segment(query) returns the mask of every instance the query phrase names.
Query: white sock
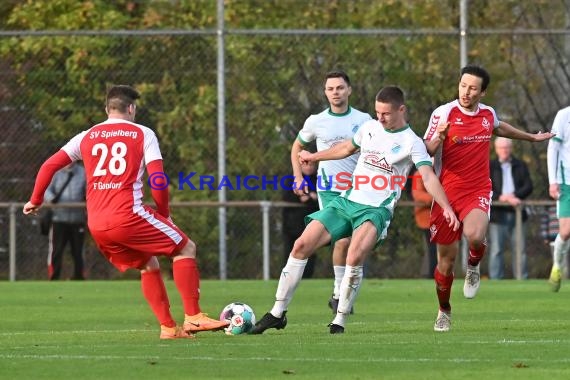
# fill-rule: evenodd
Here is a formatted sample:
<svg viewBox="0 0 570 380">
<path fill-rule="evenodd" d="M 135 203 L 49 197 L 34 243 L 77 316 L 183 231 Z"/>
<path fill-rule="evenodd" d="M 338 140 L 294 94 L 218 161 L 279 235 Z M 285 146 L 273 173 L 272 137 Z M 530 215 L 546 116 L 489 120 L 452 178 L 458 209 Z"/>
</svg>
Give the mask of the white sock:
<svg viewBox="0 0 570 380">
<path fill-rule="evenodd" d="M 363 266 L 351 266 L 347 265 L 345 275 L 343 278 L 340 288 L 340 295 L 337 313 L 332 323 L 344 327 L 347 318 L 358 294 L 363 278 Z"/>
<path fill-rule="evenodd" d="M 339 266 L 335 265 L 334 267 L 333 265 L 334 275 L 334 283 L 333 294 L 333 298 L 338 299 L 339 299 L 340 295 L 340 289 L 341 283 L 345 273 L 345 266 Z"/>
<path fill-rule="evenodd" d="M 561 268 L 563 265 L 563 260 L 570 246 L 570 239 L 565 241 L 564 242 L 558 233 L 554 242 L 553 259 L 553 268 Z"/>
<path fill-rule="evenodd" d="M 286 311 L 296 289 L 301 280 L 308 259 L 302 260 L 296 259 L 290 256 L 285 266 L 282 270 L 276 293 L 276 300 L 273 307 L 270 312 L 275 317 L 280 318 L 285 310 Z"/>
</svg>

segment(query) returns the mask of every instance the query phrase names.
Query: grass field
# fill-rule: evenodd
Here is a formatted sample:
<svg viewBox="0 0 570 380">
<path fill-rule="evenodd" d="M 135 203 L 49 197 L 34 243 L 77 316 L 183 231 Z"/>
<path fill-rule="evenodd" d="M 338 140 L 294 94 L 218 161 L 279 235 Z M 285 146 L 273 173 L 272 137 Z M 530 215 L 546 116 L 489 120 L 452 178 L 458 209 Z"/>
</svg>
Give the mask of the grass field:
<svg viewBox="0 0 570 380">
<path fill-rule="evenodd" d="M 0 282 L 0 378 L 5 379 L 299 379 L 545 379 L 570 379 L 570 284 L 563 284 L 560 294 L 550 292 L 545 281 L 484 281 L 477 299 L 465 300 L 462 296 L 462 279 L 456 279 L 453 294 L 453 327 L 450 333 L 435 333 L 432 328 L 437 309 L 433 282 L 429 280 L 383 280 L 365 279 L 352 316 L 343 335 L 329 335 L 327 325 L 333 317 L 326 305 L 330 292 L 331 280 L 306 280 L 302 282 L 288 311 L 289 323 L 285 330 L 269 330 L 263 335 L 226 336 L 221 332 L 201 332 L 195 340 L 160 341 L 154 318 L 141 295 L 139 281 L 31 282 Z M 272 306 L 276 281 L 202 281 L 202 309 L 215 316 L 230 301 L 242 301 L 251 305 L 259 318 Z M 180 301 L 171 280 L 167 283 L 174 315 L 182 316 Z"/>
</svg>

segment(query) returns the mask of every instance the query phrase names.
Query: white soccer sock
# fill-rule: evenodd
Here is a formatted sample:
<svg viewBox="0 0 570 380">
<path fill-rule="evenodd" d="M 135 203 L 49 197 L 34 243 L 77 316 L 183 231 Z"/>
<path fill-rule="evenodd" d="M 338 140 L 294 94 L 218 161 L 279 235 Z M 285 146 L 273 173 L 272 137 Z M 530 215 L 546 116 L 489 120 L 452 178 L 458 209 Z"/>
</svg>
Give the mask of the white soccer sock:
<svg viewBox="0 0 570 380">
<path fill-rule="evenodd" d="M 570 246 L 570 239 L 565 241 L 561 238 L 558 233 L 554 242 L 553 259 L 553 268 L 561 268 L 563 264 L 563 260 Z"/>
<path fill-rule="evenodd" d="M 284 311 L 286 311 L 296 289 L 301 280 L 308 259 L 302 260 L 296 259 L 290 256 L 285 266 L 282 270 L 276 293 L 276 300 L 273 307 L 270 312 L 275 317 L 281 317 Z"/>
<path fill-rule="evenodd" d="M 333 298 L 338 299 L 339 299 L 340 295 L 340 289 L 341 283 L 345 273 L 345 266 L 339 266 L 335 265 L 334 267 L 333 265 L 334 275 L 334 283 L 333 294 Z"/>
<path fill-rule="evenodd" d="M 343 327 L 358 294 L 363 278 L 363 266 L 351 266 L 347 265 L 345 275 L 343 278 L 340 288 L 340 295 L 337 313 L 332 323 Z"/>
</svg>

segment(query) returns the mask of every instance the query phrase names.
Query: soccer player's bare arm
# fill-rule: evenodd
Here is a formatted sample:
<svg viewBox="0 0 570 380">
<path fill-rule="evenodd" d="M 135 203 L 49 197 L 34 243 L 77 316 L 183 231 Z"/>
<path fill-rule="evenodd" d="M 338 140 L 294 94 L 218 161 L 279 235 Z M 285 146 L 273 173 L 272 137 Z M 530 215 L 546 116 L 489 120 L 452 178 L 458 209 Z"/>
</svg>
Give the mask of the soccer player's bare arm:
<svg viewBox="0 0 570 380">
<path fill-rule="evenodd" d="M 432 156 L 436 153 L 441 144 L 445 139 L 448 131 L 450 127 L 450 122 L 445 122 L 447 123 L 442 123 L 437 126 L 436 131 L 433 137 L 428 141 L 427 139 L 425 142 L 426 148 L 429 154 Z"/>
<path fill-rule="evenodd" d="M 503 121 L 499 121 L 499 126 L 494 129 L 493 133 L 498 136 L 503 137 L 514 139 L 523 140 L 533 142 L 545 141 L 555 136 L 555 134 L 548 132 L 540 132 L 536 134 L 532 134 L 524 131 L 522 131 Z"/>
<path fill-rule="evenodd" d="M 296 138 L 293 143 L 290 156 L 291 158 L 292 170 L 294 178 L 295 185 L 293 190 L 295 194 L 299 195 L 303 195 L 305 193 L 305 189 L 300 187 L 302 186 L 306 187 L 306 181 L 304 181 L 303 176 L 301 164 L 299 160 L 299 154 L 304 148 L 304 146 L 298 138 Z"/>
<path fill-rule="evenodd" d="M 328 149 L 312 153 L 305 151 L 299 152 L 299 159 L 301 163 L 305 162 L 316 161 L 320 161 L 335 160 L 345 158 L 355 153 L 360 149 L 353 142 L 351 139 L 348 139 Z"/>
</svg>

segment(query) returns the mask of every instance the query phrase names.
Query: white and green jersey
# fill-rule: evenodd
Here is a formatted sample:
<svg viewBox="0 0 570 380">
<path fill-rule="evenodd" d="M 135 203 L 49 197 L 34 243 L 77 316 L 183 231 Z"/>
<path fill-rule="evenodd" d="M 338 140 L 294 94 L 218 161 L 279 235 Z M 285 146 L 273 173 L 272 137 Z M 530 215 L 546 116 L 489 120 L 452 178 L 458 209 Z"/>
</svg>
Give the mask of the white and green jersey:
<svg viewBox="0 0 570 380">
<path fill-rule="evenodd" d="M 552 127 L 551 132 L 557 134 L 549 142 L 547 153 L 547 160 L 549 184 L 561 184 L 570 185 L 570 106 L 559 110 L 554 120 Z"/>
<path fill-rule="evenodd" d="M 381 123 L 376 120 L 372 120 L 363 124 L 353 138 L 353 144 L 360 148 L 360 156 L 352 177 L 352 188 L 343 192 L 340 196 L 357 203 L 377 207 L 385 207 L 392 213 L 405 185 L 407 177 L 412 166 L 432 165 L 431 159 L 422 140 L 413 131 L 408 125 L 400 129 L 389 131 L 385 130 Z"/>
<path fill-rule="evenodd" d="M 318 151 L 327 149 L 347 139 L 351 139 L 362 124 L 371 119 L 370 115 L 349 106 L 347 112 L 340 114 L 333 113 L 329 108 L 318 114 L 308 117 L 297 137 L 300 142 L 304 145 L 316 140 L 316 146 Z M 323 187 L 329 187 L 331 180 L 334 184 L 335 179 L 339 173 L 349 173 L 343 177 L 347 178 L 354 171 L 358 158 L 358 153 L 341 160 L 323 161 L 319 162 L 318 174 L 320 178 L 318 191 L 324 190 Z"/>
</svg>

